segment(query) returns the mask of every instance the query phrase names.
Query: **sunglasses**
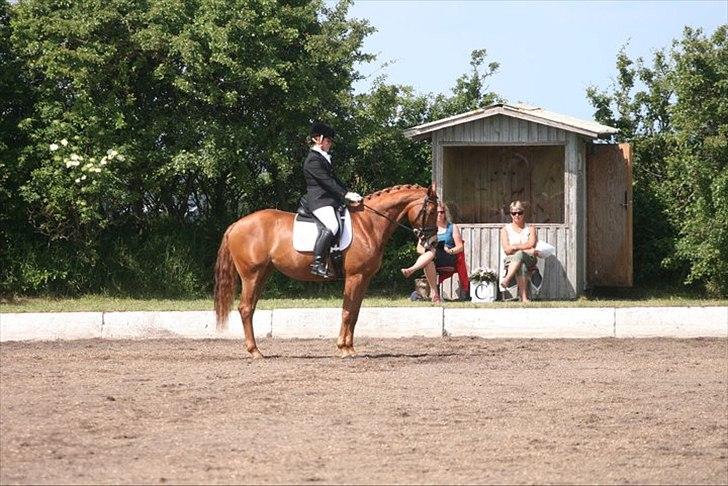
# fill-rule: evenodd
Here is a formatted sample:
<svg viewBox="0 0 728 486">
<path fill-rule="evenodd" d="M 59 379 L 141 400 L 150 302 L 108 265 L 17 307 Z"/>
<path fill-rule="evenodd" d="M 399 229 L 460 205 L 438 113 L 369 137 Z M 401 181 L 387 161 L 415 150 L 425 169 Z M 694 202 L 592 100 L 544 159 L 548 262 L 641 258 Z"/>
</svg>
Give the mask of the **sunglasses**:
<svg viewBox="0 0 728 486">
<path fill-rule="evenodd" d="M 438 210 L 437 212 L 438 214 L 443 213 L 444 213 L 446 212 L 442 210 Z"/>
<path fill-rule="evenodd" d="M 510 213 L 512 216 L 519 215 L 523 215 L 523 211 L 515 211 Z"/>
</svg>

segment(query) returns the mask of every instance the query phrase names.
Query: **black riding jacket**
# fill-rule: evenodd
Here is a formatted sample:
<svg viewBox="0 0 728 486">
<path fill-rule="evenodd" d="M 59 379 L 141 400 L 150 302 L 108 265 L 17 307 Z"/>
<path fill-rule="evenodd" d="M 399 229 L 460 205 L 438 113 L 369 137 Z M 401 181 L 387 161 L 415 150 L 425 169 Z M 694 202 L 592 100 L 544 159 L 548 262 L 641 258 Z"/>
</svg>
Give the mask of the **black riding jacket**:
<svg viewBox="0 0 728 486">
<path fill-rule="evenodd" d="M 306 182 L 308 202 L 309 206 L 312 211 L 325 206 L 338 206 L 346 203 L 344 197 L 348 191 L 345 185 L 333 172 L 333 167 L 320 152 L 312 149 L 309 152 L 303 164 L 303 170 Z"/>
</svg>

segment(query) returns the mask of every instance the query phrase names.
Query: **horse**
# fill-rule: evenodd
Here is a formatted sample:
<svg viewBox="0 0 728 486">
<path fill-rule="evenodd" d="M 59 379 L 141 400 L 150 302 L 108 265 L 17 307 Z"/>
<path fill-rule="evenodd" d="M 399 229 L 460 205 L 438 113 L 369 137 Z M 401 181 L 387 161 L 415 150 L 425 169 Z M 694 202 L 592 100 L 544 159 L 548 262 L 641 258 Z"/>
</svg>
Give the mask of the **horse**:
<svg viewBox="0 0 728 486">
<path fill-rule="evenodd" d="M 323 281 L 323 278 L 310 274 L 309 267 L 313 260 L 313 253 L 300 253 L 294 249 L 292 235 L 295 214 L 274 209 L 263 209 L 241 218 L 227 228 L 219 248 L 215 268 L 214 302 L 218 331 L 225 330 L 238 276 L 242 284 L 239 312 L 243 323 L 246 349 L 254 359 L 264 358 L 256 343 L 253 327 L 253 315 L 267 279 L 274 268 L 291 278 L 304 281 Z M 357 355 L 354 346 L 354 331 L 363 298 L 372 277 L 380 269 L 385 245 L 402 220 L 406 217 L 420 243 L 427 247 L 432 244 L 436 230 L 437 198 L 434 187 L 426 188 L 415 185 L 400 185 L 381 190 L 366 196 L 361 204 L 351 210 L 353 241 L 343 253 L 343 276 L 344 282 L 342 319 L 337 345 L 342 358 Z"/>
</svg>

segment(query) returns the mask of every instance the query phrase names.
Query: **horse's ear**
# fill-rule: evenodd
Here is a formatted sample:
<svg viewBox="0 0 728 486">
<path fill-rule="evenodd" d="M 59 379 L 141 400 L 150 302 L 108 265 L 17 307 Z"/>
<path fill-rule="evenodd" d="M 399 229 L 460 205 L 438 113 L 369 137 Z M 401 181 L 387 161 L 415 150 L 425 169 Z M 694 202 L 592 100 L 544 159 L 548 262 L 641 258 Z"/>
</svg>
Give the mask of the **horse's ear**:
<svg viewBox="0 0 728 486">
<path fill-rule="evenodd" d="M 433 181 L 428 189 L 428 193 L 427 191 L 428 196 L 436 196 L 437 192 L 436 187 L 436 183 Z"/>
</svg>

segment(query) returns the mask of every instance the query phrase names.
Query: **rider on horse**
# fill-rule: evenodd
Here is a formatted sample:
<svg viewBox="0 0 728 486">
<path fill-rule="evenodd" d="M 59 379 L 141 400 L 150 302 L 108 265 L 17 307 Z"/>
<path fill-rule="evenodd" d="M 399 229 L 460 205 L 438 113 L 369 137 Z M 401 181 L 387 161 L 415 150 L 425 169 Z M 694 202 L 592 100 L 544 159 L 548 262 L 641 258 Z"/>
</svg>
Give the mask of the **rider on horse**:
<svg viewBox="0 0 728 486">
<path fill-rule="evenodd" d="M 338 218 L 335 207 L 349 203 L 359 204 L 362 200 L 361 196 L 354 192 L 350 192 L 334 173 L 331 158 L 328 152 L 332 145 L 335 132 L 333 128 L 323 123 L 314 123 L 311 128 L 310 135 L 313 144 L 304 162 L 303 169 L 306 182 L 308 203 L 310 208 L 318 220 L 323 224 L 314 246 L 314 260 L 311 266 L 311 273 L 318 276 L 327 277 L 326 260 L 334 238 L 339 230 Z"/>
</svg>

